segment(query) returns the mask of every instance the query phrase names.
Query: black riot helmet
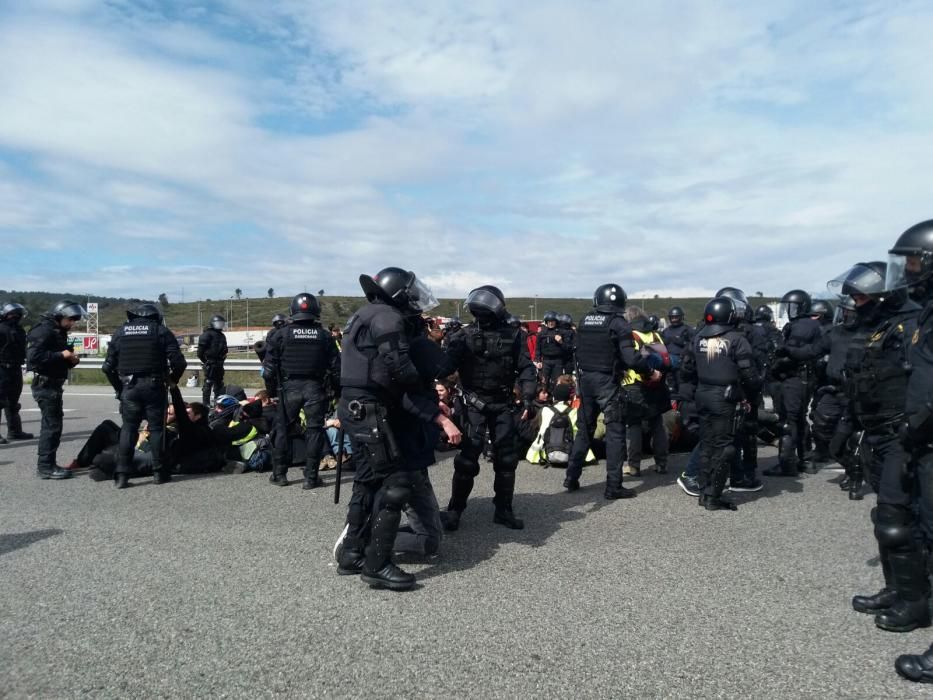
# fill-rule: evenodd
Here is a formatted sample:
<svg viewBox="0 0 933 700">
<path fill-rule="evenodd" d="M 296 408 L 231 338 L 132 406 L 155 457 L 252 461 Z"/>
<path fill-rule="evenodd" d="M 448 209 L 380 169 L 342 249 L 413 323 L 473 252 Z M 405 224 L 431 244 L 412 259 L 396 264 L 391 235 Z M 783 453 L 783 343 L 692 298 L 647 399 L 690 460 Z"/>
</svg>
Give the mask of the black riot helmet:
<svg viewBox="0 0 933 700">
<path fill-rule="evenodd" d="M 840 296 L 864 295 L 877 300 L 885 296 L 886 286 L 885 281 L 887 269 L 886 263 L 879 261 L 858 263 L 827 283 L 827 287 L 830 292 Z"/>
<path fill-rule="evenodd" d="M 280 328 L 287 324 L 287 318 L 284 314 L 278 313 L 273 316 L 271 321 L 273 328 Z"/>
<path fill-rule="evenodd" d="M 732 299 L 735 303 L 737 318 L 750 321 L 754 318 L 747 298 L 744 292 L 738 288 L 728 286 L 721 289 L 716 293 L 715 297 L 727 297 Z"/>
<path fill-rule="evenodd" d="M 485 320 L 497 318 L 504 318 L 507 314 L 503 292 L 493 285 L 483 285 L 471 291 L 467 297 L 465 305 L 473 316 L 480 320 Z"/>
<path fill-rule="evenodd" d="M 810 315 L 813 316 L 817 316 L 821 324 L 829 324 L 832 322 L 834 310 L 832 304 L 825 300 L 821 299 L 814 299 L 811 304 Z"/>
<path fill-rule="evenodd" d="M 126 312 L 128 320 L 142 319 L 146 319 L 161 323 L 163 319 L 163 315 L 160 308 L 156 305 L 152 303 L 143 303 Z"/>
<path fill-rule="evenodd" d="M 542 320 L 546 324 L 551 321 L 557 322 L 558 318 L 558 312 L 551 310 L 549 310 L 544 313 Z"/>
<path fill-rule="evenodd" d="M 321 313 L 320 306 L 315 296 L 306 292 L 302 292 L 293 297 L 289 309 L 291 317 L 293 321 L 300 321 L 319 320 Z"/>
<path fill-rule="evenodd" d="M 57 321 L 64 318 L 71 318 L 75 320 L 79 320 L 86 317 L 87 313 L 83 307 L 78 303 L 70 300 L 61 300 L 54 305 L 47 314 Z"/>
<path fill-rule="evenodd" d="M 557 318 L 558 326 L 564 329 L 570 329 L 573 323 L 573 319 L 571 315 L 566 313 L 560 313 Z"/>
<path fill-rule="evenodd" d="M 795 289 L 788 292 L 780 299 L 780 315 L 785 315 L 790 321 L 804 317 L 809 314 L 811 305 L 811 296 L 804 290 Z"/>
<path fill-rule="evenodd" d="M 462 320 L 458 317 L 452 317 L 445 325 L 445 329 L 450 332 L 454 332 L 462 328 Z"/>
<path fill-rule="evenodd" d="M 23 305 L 12 302 L 4 304 L 0 311 L 0 319 L 12 318 L 19 322 L 28 315 L 28 311 Z"/>
<path fill-rule="evenodd" d="M 652 314 L 647 317 L 647 324 L 648 328 L 652 331 L 658 331 L 660 327 L 660 320 L 658 316 Z"/>
<path fill-rule="evenodd" d="M 611 313 L 624 311 L 627 301 L 627 296 L 624 290 L 620 285 L 612 283 L 608 283 L 600 286 L 596 289 L 593 295 L 593 304 L 597 311 Z"/>
<path fill-rule="evenodd" d="M 849 296 L 845 296 L 839 301 L 834 313 L 833 322 L 834 325 L 841 325 L 850 329 L 855 327 L 858 323 L 857 307 L 853 298 Z"/>
<path fill-rule="evenodd" d="M 754 320 L 757 322 L 773 322 L 773 313 L 770 307 L 766 305 L 761 305 L 756 308 L 754 315 Z"/>
<path fill-rule="evenodd" d="M 901 234 L 894 245 L 889 251 L 889 259 L 885 287 L 890 290 L 911 287 L 920 288 L 925 295 L 933 277 L 933 220 L 927 220 L 914 225 Z"/>
<path fill-rule="evenodd" d="M 408 271 L 398 267 L 388 267 L 381 270 L 374 276 L 360 275 L 359 282 L 368 301 L 372 302 L 379 299 L 400 310 L 415 313 L 423 313 L 438 306 L 438 302 L 430 288 L 417 278 L 414 272 Z"/>
<path fill-rule="evenodd" d="M 705 324 L 701 332 L 704 336 L 720 334 L 733 327 L 738 323 L 738 317 L 735 300 L 730 297 L 723 296 L 714 298 L 705 305 L 703 320 Z"/>
<path fill-rule="evenodd" d="M 668 312 L 668 320 L 672 326 L 676 327 L 683 324 L 685 316 L 684 310 L 679 306 L 673 306 Z"/>
<path fill-rule="evenodd" d="M 216 330 L 222 331 L 226 326 L 226 320 L 222 315 L 216 314 L 211 317 L 209 322 L 208 327 Z"/>
<path fill-rule="evenodd" d="M 514 315 L 509 315 L 506 320 L 507 324 L 512 327 L 517 329 L 521 327 L 521 322 L 520 318 Z"/>
</svg>

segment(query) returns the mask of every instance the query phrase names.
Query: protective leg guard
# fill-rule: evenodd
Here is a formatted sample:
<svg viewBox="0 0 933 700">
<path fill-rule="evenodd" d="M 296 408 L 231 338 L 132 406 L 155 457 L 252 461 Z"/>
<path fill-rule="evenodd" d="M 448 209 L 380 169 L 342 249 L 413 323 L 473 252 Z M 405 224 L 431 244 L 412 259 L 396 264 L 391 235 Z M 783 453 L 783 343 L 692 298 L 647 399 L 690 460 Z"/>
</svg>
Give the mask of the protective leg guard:
<svg viewBox="0 0 933 700">
<path fill-rule="evenodd" d="M 876 626 L 887 631 L 908 632 L 921 627 L 928 627 L 931 623 L 929 608 L 930 589 L 925 555 L 918 545 L 911 528 L 912 515 L 906 507 L 880 503 L 876 509 L 875 534 L 880 547 L 887 551 L 893 585 L 897 598 L 890 608 L 876 617 Z"/>
<path fill-rule="evenodd" d="M 496 472 L 494 480 L 494 501 L 495 507 L 494 522 L 505 526 L 511 529 L 524 529 L 523 521 L 515 517 L 512 509 L 515 481 L 515 471 L 509 472 Z"/>
<path fill-rule="evenodd" d="M 798 465 L 795 440 L 791 434 L 785 431 L 780 439 L 779 446 L 778 464 L 771 469 L 763 471 L 763 474 L 767 476 L 788 477 L 794 477 L 798 475 Z"/>
<path fill-rule="evenodd" d="M 474 484 L 474 477 L 467 473 L 456 469 L 456 462 L 455 465 L 455 471 L 452 479 L 451 496 L 448 506 L 448 511 L 456 511 L 461 512 L 466 509 L 468 499 Z"/>
<path fill-rule="evenodd" d="M 397 475 L 397 482 L 387 487 L 383 497 L 382 507 L 373 522 L 371 539 L 365 553 L 365 560 L 361 574 L 362 580 L 375 588 L 387 588 L 391 590 L 408 590 L 415 584 L 415 577 L 403 571 L 392 563 L 390 558 L 392 553 L 400 521 L 401 511 L 412 495 L 405 475 Z"/>
<path fill-rule="evenodd" d="M 286 454 L 278 451 L 273 451 L 273 469 L 269 479 L 270 483 L 280 486 L 288 486 L 287 475 L 287 471 L 288 467 Z"/>
<path fill-rule="evenodd" d="M 319 472 L 319 460 L 308 460 L 304 469 L 304 477 L 303 490 L 308 490 L 316 488 L 322 485 L 322 483 L 318 476 Z"/>
<path fill-rule="evenodd" d="M 887 549 L 879 543 L 879 556 L 885 583 L 884 587 L 877 593 L 873 595 L 857 595 L 852 598 L 852 606 L 855 611 L 867 614 L 876 615 L 889 609 L 898 599 L 894 586 L 893 578 Z M 877 508 L 873 508 L 871 512 L 871 519 L 873 523 L 877 523 Z"/>
</svg>

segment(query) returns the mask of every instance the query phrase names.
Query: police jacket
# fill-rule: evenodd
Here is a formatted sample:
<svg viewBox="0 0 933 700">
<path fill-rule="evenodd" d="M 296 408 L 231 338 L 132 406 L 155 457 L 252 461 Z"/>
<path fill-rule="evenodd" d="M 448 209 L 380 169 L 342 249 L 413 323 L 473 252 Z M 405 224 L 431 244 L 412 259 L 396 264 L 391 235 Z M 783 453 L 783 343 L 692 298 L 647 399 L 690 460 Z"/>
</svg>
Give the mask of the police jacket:
<svg viewBox="0 0 933 700">
<path fill-rule="evenodd" d="M 849 400 L 849 409 L 864 428 L 870 430 L 886 426 L 896 428 L 894 424 L 903 418 L 907 402 L 908 380 L 912 372 L 911 355 L 912 340 L 917 329 L 918 306 L 911 301 L 892 311 L 881 308 L 864 312 L 847 350 L 844 370 L 846 394 Z"/>
<path fill-rule="evenodd" d="M 572 328 L 563 328 L 561 346 L 563 351 L 562 358 L 565 363 L 573 362 L 574 348 L 576 340 L 576 331 Z"/>
<path fill-rule="evenodd" d="M 263 374 L 267 381 L 277 382 L 280 377 L 282 381 L 309 379 L 323 381 L 327 377 L 337 386 L 339 382 L 340 357 L 335 340 L 328 330 L 315 321 L 297 321 L 269 333 Z"/>
<path fill-rule="evenodd" d="M 683 354 L 691 343 L 695 333 L 692 328 L 682 323 L 676 326 L 670 325 L 661 332 L 661 337 L 671 356 L 678 357 Z"/>
<path fill-rule="evenodd" d="M 650 371 L 646 361 L 635 348 L 632 327 L 619 312 L 594 309 L 582 318 L 577 328 L 575 349 L 577 366 L 581 371 L 608 374 L 620 379 L 623 372 L 628 369 L 647 375 Z"/>
<path fill-rule="evenodd" d="M 184 372 L 187 363 L 179 348 L 176 337 L 163 325 L 153 320 L 144 318 L 136 318 L 125 322 L 114 334 L 108 347 L 108 351 L 102 369 L 113 384 L 116 377 L 145 377 L 162 378 L 166 376 L 173 382 L 177 382 Z"/>
<path fill-rule="evenodd" d="M 461 384 L 466 391 L 475 393 L 486 398 L 497 398 L 510 397 L 515 383 L 519 383 L 523 398 L 529 403 L 533 400 L 537 373 L 528 353 L 527 346 L 519 329 L 513 328 L 501 319 L 487 321 L 478 320 L 466 326 L 452 338 L 446 350 L 448 363 L 442 374 L 448 375 L 458 371 Z"/>
<path fill-rule="evenodd" d="M 912 370 L 908 382 L 905 406 L 906 417 L 912 420 L 928 420 L 933 409 L 933 298 L 929 298 L 918 318 L 917 327 L 911 338 L 910 359 Z M 928 429 L 919 437 L 925 442 L 929 442 L 933 437 Z"/>
<path fill-rule="evenodd" d="M 32 327 L 27 336 L 27 369 L 39 375 L 59 380 L 67 379 L 70 363 L 62 356 L 63 352 L 69 349 L 67 342 L 67 331 L 61 327 L 55 319 L 44 315 L 36 325 Z"/>
<path fill-rule="evenodd" d="M 536 352 L 535 361 L 547 361 L 564 360 L 567 350 L 563 344 L 567 339 L 567 332 L 559 328 L 549 328 L 543 325 L 537 335 Z M 560 341 L 556 340 L 560 336 Z"/>
<path fill-rule="evenodd" d="M 741 389 L 742 395 L 736 395 L 736 399 L 747 397 L 756 393 L 760 387 L 761 378 L 756 367 L 751 347 L 744 334 L 738 328 L 715 325 L 706 325 L 697 334 L 683 359 L 681 374 L 685 381 L 708 386 L 735 387 Z"/>
<path fill-rule="evenodd" d="M 25 360 L 27 343 L 25 331 L 18 322 L 12 319 L 0 320 L 0 368 L 10 368 L 14 367 L 18 370 Z"/>
<path fill-rule="evenodd" d="M 414 328 L 406 325 L 404 316 L 399 310 L 377 299 L 364 306 L 350 318 L 344 330 L 340 369 L 340 387 L 352 390 L 343 396 L 366 395 L 396 403 L 400 402 L 406 391 L 419 391 L 422 381 L 410 356 L 410 341 L 416 336 Z"/>
<path fill-rule="evenodd" d="M 228 348 L 225 334 L 221 331 L 210 327 L 205 329 L 199 337 L 197 348 L 197 355 L 199 360 L 205 364 L 222 364 L 228 353 Z"/>
<path fill-rule="evenodd" d="M 823 329 L 819 321 L 811 318 L 799 318 L 792 321 L 783 328 L 781 346 L 796 368 L 801 368 L 809 365 L 820 356 L 819 342 L 823 335 Z"/>
</svg>

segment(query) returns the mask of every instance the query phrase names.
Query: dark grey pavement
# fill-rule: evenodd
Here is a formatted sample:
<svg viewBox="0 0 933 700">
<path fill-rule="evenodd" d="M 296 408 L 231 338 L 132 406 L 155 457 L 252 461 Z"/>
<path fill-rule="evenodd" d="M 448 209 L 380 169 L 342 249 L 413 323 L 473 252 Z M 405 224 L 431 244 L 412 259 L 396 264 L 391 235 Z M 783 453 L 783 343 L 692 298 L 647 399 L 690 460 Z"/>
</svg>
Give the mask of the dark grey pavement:
<svg viewBox="0 0 933 700">
<path fill-rule="evenodd" d="M 738 513 L 704 512 L 673 483 L 674 475 L 630 480 L 641 492 L 636 500 L 609 502 L 602 500 L 602 465 L 586 468 L 581 492 L 563 493 L 560 472 L 521 464 L 515 505 L 527 528 L 517 533 L 492 524 L 491 467 L 485 463 L 461 530 L 445 539 L 441 555 L 426 563 L 405 562 L 419 577 L 419 589 L 401 594 L 370 590 L 356 578 L 336 576 L 331 550 L 345 511 L 332 503 L 332 489 L 273 488 L 262 474 L 181 479 L 157 488 L 146 480 L 125 492 L 83 477 L 56 483 L 35 478 L 35 442 L 0 447 L 0 697 L 268 697 L 535 697 L 910 698 L 931 692 L 898 679 L 892 667 L 896 654 L 923 651 L 933 639 L 933 629 L 900 635 L 878 631 L 870 617 L 852 612 L 848 601 L 855 592 L 874 592 L 882 583 L 869 521 L 872 498 L 850 503 L 835 484 L 838 474 L 824 473 L 795 480 L 769 479 L 763 492 L 741 496 Z M 117 409 L 110 390 L 76 387 L 67 391 L 63 463 L 74 457 L 91 427 Z M 439 499 L 446 504 L 452 467 L 448 459 L 431 471 Z M 26 430 L 38 432 L 38 414 L 24 396 Z"/>
</svg>

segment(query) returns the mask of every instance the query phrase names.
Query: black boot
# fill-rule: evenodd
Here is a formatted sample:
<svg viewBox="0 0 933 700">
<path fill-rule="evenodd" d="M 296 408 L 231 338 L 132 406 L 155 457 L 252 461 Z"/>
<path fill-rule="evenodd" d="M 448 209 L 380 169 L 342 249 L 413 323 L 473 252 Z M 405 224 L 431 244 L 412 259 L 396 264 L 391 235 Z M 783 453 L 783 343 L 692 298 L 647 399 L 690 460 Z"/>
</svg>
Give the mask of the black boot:
<svg viewBox="0 0 933 700">
<path fill-rule="evenodd" d="M 852 598 L 852 606 L 855 611 L 867 614 L 876 615 L 888 609 L 896 602 L 898 598 L 893 585 L 893 578 L 887 550 L 879 544 L 879 558 L 885 583 L 884 587 L 877 593 L 873 595 L 857 595 Z M 875 516 L 874 509 L 872 515 L 873 523 Z"/>
<path fill-rule="evenodd" d="M 63 468 L 60 466 L 56 465 L 50 469 L 45 469 L 39 468 L 37 471 L 38 476 L 42 479 L 62 480 L 71 478 L 75 475 L 71 471 Z"/>
<path fill-rule="evenodd" d="M 365 559 L 361 573 L 362 580 L 374 588 L 384 588 L 397 591 L 409 590 L 415 583 L 415 575 L 408 574 L 391 562 L 391 556 L 401 517 L 400 508 L 388 503 L 376 516 L 373 522 L 370 542 L 366 549 Z"/>
<path fill-rule="evenodd" d="M 891 607 L 877 615 L 875 619 L 876 626 L 886 631 L 897 632 L 909 632 L 922 627 L 929 627 L 931 623 L 928 598 L 923 598 L 916 600 L 907 600 L 898 598 Z"/>
<path fill-rule="evenodd" d="M 563 486 L 568 492 L 573 492 L 580 489 L 580 484 L 578 479 L 571 479 L 568 477 L 564 479 Z"/>
<path fill-rule="evenodd" d="M 446 511 L 442 511 L 440 515 L 443 527 L 447 531 L 453 532 L 459 529 L 460 522 L 462 511 L 450 509 Z"/>
<path fill-rule="evenodd" d="M 783 462 L 779 460 L 778 464 L 770 469 L 762 471 L 763 475 L 771 477 L 796 477 L 798 473 L 796 462 Z"/>
<path fill-rule="evenodd" d="M 322 483 L 318 476 L 320 460 L 319 459 L 312 462 L 307 462 L 304 471 L 304 477 L 303 490 L 308 490 L 316 488 L 322 485 Z"/>
<path fill-rule="evenodd" d="M 922 655 L 902 655 L 897 658 L 895 662 L 895 667 L 898 674 L 902 677 L 913 682 L 928 683 L 933 683 L 933 645 Z"/>
<path fill-rule="evenodd" d="M 929 627 L 931 623 L 929 604 L 930 591 L 925 557 L 919 548 L 914 548 L 887 552 L 897 600 L 885 611 L 880 613 L 875 619 L 876 626 L 887 631 L 898 632 L 908 632 L 921 627 Z"/>
<path fill-rule="evenodd" d="M 17 432 L 11 432 L 7 434 L 7 439 L 16 441 L 21 440 L 30 440 L 34 439 L 34 435 L 31 433 L 21 431 Z"/>
<path fill-rule="evenodd" d="M 359 538 L 353 537 L 347 537 L 342 541 L 338 545 L 335 552 L 338 564 L 336 572 L 340 575 L 357 575 L 362 572 L 365 559 L 362 543 Z"/>
<path fill-rule="evenodd" d="M 637 492 L 635 490 L 626 488 L 621 485 L 614 486 L 614 487 L 607 484 L 604 494 L 604 498 L 607 500 L 612 500 L 633 498 L 637 496 Z"/>
<path fill-rule="evenodd" d="M 511 529 L 520 530 L 524 528 L 524 524 L 523 520 L 516 518 L 510 506 L 496 506 L 494 516 L 494 523 L 503 525 Z"/>
<path fill-rule="evenodd" d="M 161 485 L 172 481 L 171 473 L 160 470 L 158 470 L 153 473 L 153 483 L 156 485 Z"/>
<path fill-rule="evenodd" d="M 286 470 L 275 467 L 270 475 L 269 482 L 278 486 L 288 486 L 289 484 L 286 474 Z"/>
<path fill-rule="evenodd" d="M 124 489 L 130 487 L 131 485 L 129 481 L 128 474 L 123 472 L 115 474 L 115 487 L 118 489 Z"/>
<path fill-rule="evenodd" d="M 721 510 L 726 511 L 736 511 L 737 507 L 734 503 L 719 496 L 703 494 L 698 498 L 698 505 L 709 511 L 717 511 Z"/>
<path fill-rule="evenodd" d="M 384 588 L 396 591 L 406 591 L 411 589 L 415 584 L 415 576 L 404 571 L 389 560 L 386 560 L 383 566 L 377 570 L 370 569 L 364 565 L 361 574 L 361 579 L 373 588 Z"/>
</svg>

